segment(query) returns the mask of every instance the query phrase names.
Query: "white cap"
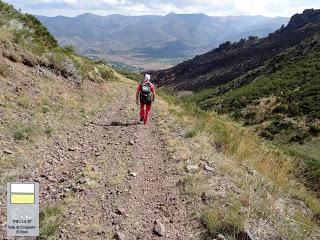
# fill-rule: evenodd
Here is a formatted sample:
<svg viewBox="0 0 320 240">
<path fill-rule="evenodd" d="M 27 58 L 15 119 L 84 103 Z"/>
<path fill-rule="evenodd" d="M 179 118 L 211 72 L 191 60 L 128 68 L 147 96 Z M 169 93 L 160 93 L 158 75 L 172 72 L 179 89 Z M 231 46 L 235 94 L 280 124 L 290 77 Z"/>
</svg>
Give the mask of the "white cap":
<svg viewBox="0 0 320 240">
<path fill-rule="evenodd" d="M 149 74 L 145 74 L 145 81 L 150 81 L 151 77 Z"/>
</svg>

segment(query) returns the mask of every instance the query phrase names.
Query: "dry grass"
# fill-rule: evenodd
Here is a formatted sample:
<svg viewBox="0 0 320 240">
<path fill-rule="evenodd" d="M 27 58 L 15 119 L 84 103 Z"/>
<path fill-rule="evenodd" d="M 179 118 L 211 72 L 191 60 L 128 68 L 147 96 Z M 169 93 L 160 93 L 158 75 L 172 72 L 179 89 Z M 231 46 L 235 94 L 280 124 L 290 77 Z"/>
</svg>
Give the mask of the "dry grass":
<svg viewBox="0 0 320 240">
<path fill-rule="evenodd" d="M 4 77 L 8 77 L 10 73 L 10 70 L 8 65 L 4 64 L 0 64 L 0 75 Z"/>
<path fill-rule="evenodd" d="M 295 169 L 292 159 L 279 150 L 269 146 L 258 138 L 251 132 L 226 118 L 212 112 L 204 113 L 189 105 L 185 105 L 163 94 L 163 100 L 158 100 L 158 104 L 161 109 L 160 113 L 160 128 L 166 138 L 174 159 L 179 159 L 181 163 L 180 170 L 184 172 L 185 164 L 197 164 L 200 168 L 196 173 L 186 173 L 181 182 L 184 190 L 193 206 L 193 212 L 207 228 L 206 234 L 211 238 L 215 238 L 220 233 L 226 234 L 232 240 L 239 230 L 246 229 L 253 233 L 258 232 L 267 239 L 279 237 L 294 239 L 308 239 L 320 233 L 319 227 L 311 220 L 320 213 L 320 203 L 317 198 L 294 179 L 293 173 Z M 200 167 L 207 162 L 213 162 L 215 173 L 210 175 Z M 178 131 L 173 126 L 177 123 L 182 125 L 183 129 L 187 129 L 183 138 L 173 133 Z M 199 203 L 199 199 L 204 200 L 205 204 Z M 170 112 L 172 117 L 168 117 Z"/>
<path fill-rule="evenodd" d="M 1 26 L 0 29 L 0 42 L 2 43 L 6 43 L 11 42 L 13 38 L 13 34 L 12 30 L 11 30 L 5 26 Z"/>
<path fill-rule="evenodd" d="M 2 55 L 8 59 L 13 62 L 21 62 L 22 60 L 21 56 L 14 52 L 10 50 L 3 50 Z"/>
</svg>

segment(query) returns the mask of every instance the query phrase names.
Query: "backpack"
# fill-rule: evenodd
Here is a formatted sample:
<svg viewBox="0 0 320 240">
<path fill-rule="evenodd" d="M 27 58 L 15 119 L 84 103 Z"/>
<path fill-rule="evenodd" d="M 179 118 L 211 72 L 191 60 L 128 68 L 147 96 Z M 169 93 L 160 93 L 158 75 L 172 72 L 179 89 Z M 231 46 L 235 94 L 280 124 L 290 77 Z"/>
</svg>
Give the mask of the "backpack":
<svg viewBox="0 0 320 240">
<path fill-rule="evenodd" d="M 151 84 L 149 83 L 145 83 L 147 84 L 142 84 L 141 86 L 140 99 L 140 103 L 145 104 L 151 104 L 152 100 L 151 91 Z"/>
</svg>

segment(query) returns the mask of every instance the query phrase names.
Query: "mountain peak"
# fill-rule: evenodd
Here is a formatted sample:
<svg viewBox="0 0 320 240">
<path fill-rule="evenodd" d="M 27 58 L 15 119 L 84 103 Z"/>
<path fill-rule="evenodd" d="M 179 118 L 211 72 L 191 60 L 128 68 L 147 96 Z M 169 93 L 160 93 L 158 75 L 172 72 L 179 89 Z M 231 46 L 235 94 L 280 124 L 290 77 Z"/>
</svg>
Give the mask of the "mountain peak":
<svg viewBox="0 0 320 240">
<path fill-rule="evenodd" d="M 317 10 L 313 9 L 305 9 L 302 14 L 297 14 L 293 15 L 288 25 L 288 28 L 298 28 L 306 24 L 316 21 L 320 21 L 320 11 L 318 8 Z"/>
<path fill-rule="evenodd" d="M 85 14 L 81 14 L 76 17 L 97 17 L 98 15 L 91 13 L 83 13 Z"/>
<path fill-rule="evenodd" d="M 200 13 L 193 13 L 185 14 L 187 13 L 182 14 L 174 13 L 175 12 L 171 12 L 168 14 L 164 16 L 170 16 L 168 17 L 173 16 L 207 16 L 206 14 Z"/>
</svg>

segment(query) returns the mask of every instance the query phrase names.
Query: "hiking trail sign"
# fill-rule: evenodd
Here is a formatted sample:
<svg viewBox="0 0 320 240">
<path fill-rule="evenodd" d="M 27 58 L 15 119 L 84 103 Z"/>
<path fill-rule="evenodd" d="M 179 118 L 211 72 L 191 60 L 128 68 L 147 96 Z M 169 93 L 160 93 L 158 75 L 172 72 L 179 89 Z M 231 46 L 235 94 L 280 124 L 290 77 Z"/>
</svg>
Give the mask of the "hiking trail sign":
<svg viewBox="0 0 320 240">
<path fill-rule="evenodd" d="M 28 236 L 39 236 L 39 183 L 35 182 L 33 183 L 8 183 L 7 186 L 7 236 L 19 236 L 23 237 Z"/>
</svg>

